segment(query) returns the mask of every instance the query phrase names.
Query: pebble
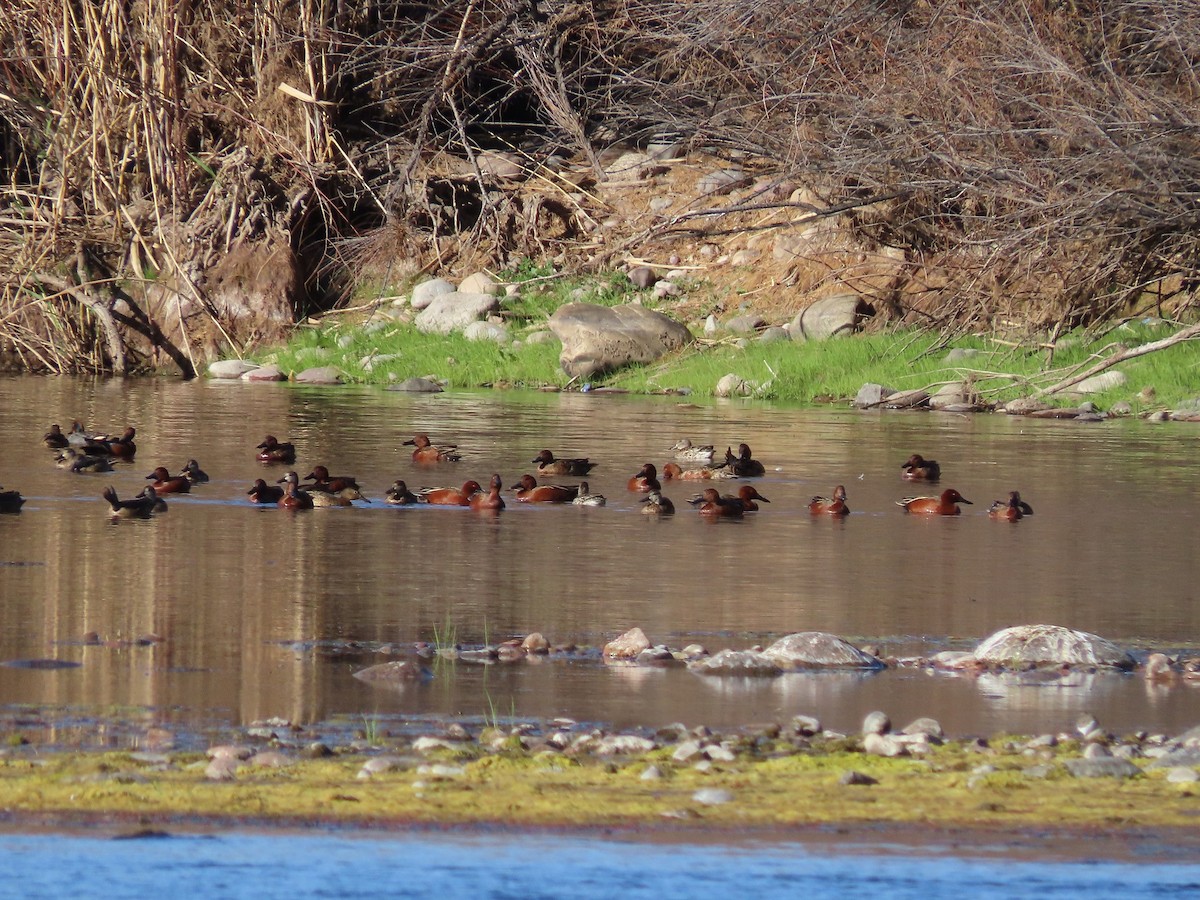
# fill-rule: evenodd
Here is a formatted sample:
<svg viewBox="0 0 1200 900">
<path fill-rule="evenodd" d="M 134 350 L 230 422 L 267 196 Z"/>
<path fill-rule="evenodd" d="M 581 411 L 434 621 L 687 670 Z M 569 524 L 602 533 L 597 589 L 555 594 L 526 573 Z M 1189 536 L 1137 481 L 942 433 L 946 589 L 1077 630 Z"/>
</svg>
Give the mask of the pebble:
<svg viewBox="0 0 1200 900">
<path fill-rule="evenodd" d="M 655 765 L 649 765 L 642 772 L 639 777 L 641 781 L 649 781 L 663 779 L 663 772 Z"/>
<path fill-rule="evenodd" d="M 897 757 L 903 755 L 907 752 L 907 748 L 892 737 L 875 733 L 865 734 L 863 741 L 863 749 L 865 753 L 886 757 Z"/>
<path fill-rule="evenodd" d="M 864 773 L 854 770 L 850 770 L 843 773 L 840 777 L 838 783 L 844 786 L 867 786 L 879 784 L 878 779 Z"/>
<path fill-rule="evenodd" d="M 242 763 L 237 757 L 219 756 L 213 758 L 206 768 L 204 774 L 207 779 L 215 781 L 230 781 L 235 779 L 237 769 Z"/>
<path fill-rule="evenodd" d="M 1066 760 L 1064 764 L 1072 776 L 1079 778 L 1104 777 L 1126 778 L 1141 774 L 1140 768 L 1129 761 L 1109 756 L 1104 758 Z"/>
<path fill-rule="evenodd" d="M 465 767 L 461 766 L 442 764 L 423 764 L 417 768 L 417 774 L 426 778 L 437 780 L 448 780 L 458 778 L 463 776 L 467 773 Z"/>
<path fill-rule="evenodd" d="M 733 794 L 728 790 L 721 788 L 701 788 L 692 795 L 692 800 L 697 803 L 704 805 L 719 805 L 732 802 L 734 798 Z"/>
<path fill-rule="evenodd" d="M 728 763 L 736 761 L 736 756 L 729 748 L 719 745 L 710 745 L 704 749 L 704 754 L 710 760 L 716 762 L 724 762 Z"/>
<path fill-rule="evenodd" d="M 1170 783 L 1194 783 L 1200 780 L 1200 774 L 1195 769 L 1187 767 L 1178 766 L 1168 769 L 1166 776 L 1166 781 Z"/>
<path fill-rule="evenodd" d="M 1099 743 L 1093 742 L 1088 744 L 1083 753 L 1085 759 L 1111 758 L 1113 755 L 1105 745 Z"/>
<path fill-rule="evenodd" d="M 698 756 L 702 755 L 703 749 L 698 741 L 685 741 L 676 748 L 672 755 L 672 760 L 680 763 L 689 761 Z"/>
<path fill-rule="evenodd" d="M 374 775 L 386 772 L 396 767 L 400 764 L 400 760 L 396 757 L 388 756 L 382 756 L 369 759 L 363 764 L 356 776 L 359 780 L 369 779 Z"/>
</svg>

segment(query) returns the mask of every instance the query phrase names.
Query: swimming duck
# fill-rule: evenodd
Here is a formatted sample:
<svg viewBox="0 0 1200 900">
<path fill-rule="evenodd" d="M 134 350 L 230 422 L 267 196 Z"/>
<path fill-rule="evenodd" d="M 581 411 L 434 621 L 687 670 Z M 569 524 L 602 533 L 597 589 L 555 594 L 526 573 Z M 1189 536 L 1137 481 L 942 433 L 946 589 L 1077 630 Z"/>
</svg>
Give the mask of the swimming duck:
<svg viewBox="0 0 1200 900">
<path fill-rule="evenodd" d="M 153 513 L 165 511 L 167 507 L 165 502 L 158 497 L 153 487 L 148 485 L 135 497 L 124 501 L 120 500 L 114 488 L 110 486 L 105 489 L 102 496 L 109 503 L 111 516 L 115 518 L 149 518 Z"/>
<path fill-rule="evenodd" d="M 742 507 L 745 512 L 757 511 L 759 508 L 755 501 L 760 501 L 764 503 L 770 503 L 771 501 L 758 493 L 755 487 L 751 485 L 742 485 L 737 495 L 725 495 L 723 499 L 729 501 L 741 503 Z"/>
<path fill-rule="evenodd" d="M 516 499 L 521 502 L 538 502 L 561 503 L 572 502 L 578 495 L 580 490 L 579 486 L 570 486 L 555 484 L 548 484 L 539 485 L 533 475 L 526 474 L 512 488 L 515 492 Z"/>
<path fill-rule="evenodd" d="M 713 445 L 693 445 L 689 439 L 683 438 L 666 452 L 673 453 L 675 458 L 683 461 L 708 464 L 713 461 L 715 453 Z"/>
<path fill-rule="evenodd" d="M 258 451 L 257 458 L 260 462 L 273 463 L 294 463 L 296 456 L 296 451 L 294 445 L 290 443 L 281 442 L 273 435 L 267 435 L 263 441 L 257 447 Z"/>
<path fill-rule="evenodd" d="M 645 463 L 637 473 L 629 479 L 627 486 L 629 490 L 639 492 L 648 492 L 654 490 L 661 490 L 661 485 L 658 480 L 656 467 L 650 463 Z"/>
<path fill-rule="evenodd" d="M 315 505 L 311 495 L 305 491 L 299 488 L 299 477 L 295 471 L 291 471 L 279 480 L 284 485 L 283 494 L 277 501 L 276 505 L 282 508 L 293 509 L 312 509 Z"/>
<path fill-rule="evenodd" d="M 477 481 L 469 480 L 464 483 L 461 489 L 443 487 L 439 488 L 422 488 L 417 494 L 420 501 L 431 505 L 460 506 L 468 506 L 473 495 L 481 491 L 481 487 Z"/>
<path fill-rule="evenodd" d="M 429 463 L 452 462 L 461 460 L 461 454 L 454 452 L 458 445 L 450 444 L 439 447 L 432 445 L 427 435 L 422 433 L 415 435 L 412 440 L 405 441 L 403 445 L 411 445 L 416 447 L 412 453 L 412 460 L 417 463 Z"/>
<path fill-rule="evenodd" d="M 960 503 L 971 504 L 972 502 L 964 498 L 954 489 L 947 489 L 938 497 L 927 497 L 907 498 L 897 501 L 897 505 L 902 506 L 906 512 L 918 514 L 950 516 L 959 515 L 961 511 L 956 504 Z"/>
<path fill-rule="evenodd" d="M 731 497 L 723 498 L 715 488 L 708 488 L 699 496 L 689 500 L 690 504 L 697 508 L 701 515 L 716 517 L 726 517 L 741 518 L 746 510 L 740 499 Z"/>
<path fill-rule="evenodd" d="M 19 511 L 25 500 L 17 490 L 0 490 L 0 512 L 10 513 Z"/>
<path fill-rule="evenodd" d="M 1033 515 L 1033 511 L 1031 506 L 1021 499 L 1018 491 L 1011 491 L 1007 500 L 995 500 L 988 511 L 989 518 L 1002 519 L 1010 521 L 1015 521 L 1025 516 Z"/>
<path fill-rule="evenodd" d="M 360 489 L 355 477 L 349 476 L 330 476 L 328 469 L 323 465 L 317 465 L 305 478 L 312 482 L 300 486 L 305 490 L 311 492 L 337 493 L 347 488 Z"/>
<path fill-rule="evenodd" d="M 655 515 L 660 516 L 673 515 L 675 511 L 673 503 L 667 498 L 662 495 L 660 491 L 656 490 L 651 490 L 646 497 L 640 501 L 643 505 L 641 512 L 644 515 Z"/>
<path fill-rule="evenodd" d="M 697 481 L 720 479 L 731 479 L 736 477 L 733 472 L 723 467 L 715 468 L 706 466 L 692 469 L 684 469 L 676 463 L 670 461 L 663 467 L 662 480 L 674 480 Z"/>
<path fill-rule="evenodd" d="M 538 464 L 537 473 L 539 477 L 562 476 L 586 476 L 597 464 L 586 458 L 568 458 L 556 459 L 550 450 L 542 450 L 531 462 Z"/>
<path fill-rule="evenodd" d="M 132 460 L 136 454 L 136 445 L 133 441 L 137 430 L 131 426 L 125 428 L 120 437 L 104 436 L 93 438 L 82 446 L 86 453 L 106 455 L 125 460 Z"/>
<path fill-rule="evenodd" d="M 587 481 L 584 481 L 579 485 L 578 494 L 572 501 L 573 505 L 586 506 L 606 506 L 606 498 L 600 494 L 594 494 L 590 492 L 590 487 Z"/>
<path fill-rule="evenodd" d="M 353 500 L 361 500 L 370 504 L 370 499 L 365 497 L 357 487 L 346 487 L 336 491 L 328 491 L 313 489 L 306 484 L 302 489 L 311 498 L 313 508 L 353 507 Z"/>
<path fill-rule="evenodd" d="M 43 443 L 47 448 L 55 450 L 60 450 L 69 446 L 68 436 L 63 433 L 59 424 L 53 424 L 48 433 L 43 436 Z"/>
<path fill-rule="evenodd" d="M 284 489 L 279 487 L 267 484 L 262 478 L 256 480 L 252 488 L 246 492 L 251 498 L 252 502 L 260 504 L 266 504 L 275 505 L 284 496 Z"/>
<path fill-rule="evenodd" d="M 76 473 L 87 471 L 98 472 L 112 472 L 113 468 L 109 457 L 86 454 L 72 447 L 68 447 L 59 453 L 56 463 L 57 467 L 69 470 Z"/>
<path fill-rule="evenodd" d="M 193 485 L 205 483 L 209 482 L 209 475 L 200 469 L 197 459 L 189 459 L 179 474 L 186 478 Z"/>
<path fill-rule="evenodd" d="M 480 491 L 471 496 L 469 504 L 472 509 L 479 510 L 501 510 L 506 506 L 501 494 L 504 485 L 498 473 L 492 475 L 487 492 Z"/>
<path fill-rule="evenodd" d="M 418 497 L 409 490 L 406 484 L 403 480 L 396 480 L 390 488 L 385 492 L 385 501 L 390 504 L 397 505 L 406 505 L 418 503 L 419 501 Z"/>
<path fill-rule="evenodd" d="M 759 477 L 765 475 L 765 466 L 760 462 L 751 458 L 751 449 L 746 443 L 740 443 L 738 451 L 738 455 L 734 456 L 731 449 L 727 448 L 726 457 L 724 465 L 737 477 Z"/>
<path fill-rule="evenodd" d="M 922 481 L 937 481 L 940 477 L 940 466 L 935 460 L 927 460 L 918 454 L 913 454 L 901 467 L 904 471 L 902 475 L 903 480 Z"/>
<path fill-rule="evenodd" d="M 157 494 L 176 493 L 185 493 L 190 492 L 191 482 L 185 477 L 181 475 L 172 477 L 166 467 L 159 466 L 152 473 L 146 476 L 146 480 L 153 480 L 152 486 Z"/>
<path fill-rule="evenodd" d="M 834 490 L 832 498 L 817 496 L 812 497 L 808 505 L 809 512 L 814 515 L 823 515 L 842 516 L 849 513 L 849 509 L 846 503 L 846 488 L 842 485 L 837 485 Z"/>
</svg>

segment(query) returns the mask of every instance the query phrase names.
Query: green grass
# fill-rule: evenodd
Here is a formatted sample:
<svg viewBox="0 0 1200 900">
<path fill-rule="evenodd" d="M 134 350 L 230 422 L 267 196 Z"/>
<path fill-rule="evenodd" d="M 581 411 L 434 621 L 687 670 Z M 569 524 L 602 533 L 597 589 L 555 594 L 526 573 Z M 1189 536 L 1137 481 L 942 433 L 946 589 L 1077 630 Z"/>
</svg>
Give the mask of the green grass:
<svg viewBox="0 0 1200 900">
<path fill-rule="evenodd" d="M 1117 342 L 1129 348 L 1170 335 L 1175 328 L 1163 324 L 1127 323 L 1097 337 L 1080 334 L 1061 337 L 1052 362 L 1042 340 L 1035 338 L 1020 346 L 991 335 L 967 335 L 949 342 L 931 331 L 898 330 L 810 343 L 749 341 L 743 349 L 730 338 L 709 346 L 695 345 L 650 365 L 630 367 L 609 376 L 590 379 L 594 386 L 604 385 L 645 393 L 687 389 L 698 397 L 711 396 L 719 379 L 730 372 L 756 384 L 756 398 L 810 406 L 851 399 L 865 382 L 877 382 L 900 390 L 922 388 L 932 391 L 943 383 L 970 379 L 985 400 L 1001 402 L 1031 394 L 1112 353 Z M 505 280 L 524 284 L 517 296 L 503 298 L 503 315 L 517 346 L 468 341 L 460 335 L 428 335 L 404 323 L 380 319 L 352 322 L 332 315 L 323 326 L 299 330 L 291 342 L 258 360 L 277 363 L 288 374 L 319 365 L 335 365 L 349 382 L 386 384 L 415 376 L 432 375 L 445 380 L 449 388 L 570 386 L 571 380 L 558 366 L 558 342 L 528 343 L 523 339 L 533 332 L 545 330 L 547 317 L 563 303 L 580 300 L 611 305 L 626 301 L 636 293 L 622 274 L 596 278 L 559 278 L 547 269 L 528 264 L 500 275 Z M 1173 407 L 1183 400 L 1200 397 L 1200 343 L 1190 342 L 1118 365 L 1129 382 L 1092 398 L 1102 409 L 1124 400 L 1137 412 Z M 949 363 L 944 358 L 951 347 L 975 349 L 977 356 Z M 1067 396 L 1055 400 L 1062 405 L 1073 405 L 1078 399 Z M 1149 386 L 1155 390 L 1149 399 L 1140 393 Z"/>
</svg>

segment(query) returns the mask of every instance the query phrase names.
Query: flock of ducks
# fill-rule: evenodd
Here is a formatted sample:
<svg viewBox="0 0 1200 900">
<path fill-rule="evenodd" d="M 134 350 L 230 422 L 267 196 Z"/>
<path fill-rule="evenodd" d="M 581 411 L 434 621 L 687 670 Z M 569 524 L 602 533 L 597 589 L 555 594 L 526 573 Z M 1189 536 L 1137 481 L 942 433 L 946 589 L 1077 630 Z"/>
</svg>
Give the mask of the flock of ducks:
<svg viewBox="0 0 1200 900">
<path fill-rule="evenodd" d="M 271 484 L 259 477 L 246 493 L 252 503 L 291 509 L 349 506 L 355 501 L 370 502 L 353 476 L 333 476 L 325 466 L 318 465 L 302 480 L 293 469 Z M 597 464 L 586 458 L 558 458 L 549 450 L 541 450 L 531 461 L 537 474 L 525 474 L 509 488 L 518 503 L 569 503 L 580 506 L 604 506 L 607 498 L 592 492 L 586 480 L 572 486 L 538 480 L 565 476 L 585 478 Z M 66 433 L 56 423 L 43 438 L 44 444 L 57 453 L 57 466 L 76 472 L 111 472 L 113 460 L 132 461 L 136 453 L 136 429 L 128 426 L 120 436 L 88 434 L 77 420 Z M 745 442 L 726 449 L 724 461 L 717 464 L 713 445 L 695 445 L 685 438 L 666 451 L 675 457 L 662 468 L 662 481 L 716 481 L 764 476 L 766 470 Z M 135 496 L 122 500 L 111 486 L 101 494 L 114 518 L 146 518 L 167 508 L 162 495 L 187 492 L 210 479 L 193 458 L 176 475 L 159 465 L 146 477 L 151 483 Z M 467 507 L 479 510 L 501 510 L 505 505 L 501 475 L 494 474 L 485 489 L 478 481 L 468 480 L 460 487 L 435 487 L 411 491 L 403 480 L 396 480 L 385 493 L 385 502 L 394 505 L 420 504 Z M 771 503 L 752 485 L 743 483 L 735 493 L 722 494 L 716 487 L 708 487 L 687 502 L 705 516 L 736 519 L 759 509 L 758 503 Z M 643 515 L 664 516 L 675 514 L 673 501 L 664 496 L 657 466 L 646 462 L 627 482 L 628 491 L 647 495 L 641 499 Z M 935 496 L 908 497 L 897 502 L 907 513 L 922 515 L 952 516 L 960 514 L 959 504 L 972 504 L 952 487 Z M 462 457 L 454 444 L 435 446 L 426 434 L 418 434 L 403 444 L 413 447 L 412 462 L 427 465 L 458 462 Z M 256 448 L 258 462 L 291 465 L 296 461 L 296 447 L 269 434 Z M 830 497 L 813 496 L 807 505 L 810 514 L 837 517 L 848 515 L 846 487 L 838 484 Z M 914 453 L 901 467 L 903 480 L 932 483 L 941 479 L 940 464 Z M 1034 512 L 1015 490 L 1004 500 L 996 500 L 988 511 L 990 518 L 1015 521 Z M 0 512 L 17 512 L 25 501 L 18 491 L 0 491 Z"/>
</svg>

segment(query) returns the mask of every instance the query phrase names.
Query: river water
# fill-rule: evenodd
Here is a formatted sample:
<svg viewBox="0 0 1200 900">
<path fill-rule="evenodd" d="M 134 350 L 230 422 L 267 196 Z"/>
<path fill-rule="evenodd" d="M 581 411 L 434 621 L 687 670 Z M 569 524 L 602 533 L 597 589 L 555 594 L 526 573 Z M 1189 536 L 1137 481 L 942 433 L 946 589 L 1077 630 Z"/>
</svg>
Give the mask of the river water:
<svg viewBox="0 0 1200 900">
<path fill-rule="evenodd" d="M 0 660 L 56 659 L 81 665 L 67 669 L 0 668 L 0 715 L 46 742 L 128 744 L 153 725 L 204 740 L 259 719 L 278 717 L 319 730 L 352 730 L 370 716 L 391 730 L 422 730 L 433 719 L 495 716 L 537 721 L 559 716 L 617 726 L 683 724 L 733 727 L 811 714 L 837 730 L 856 730 L 865 712 L 882 708 L 897 722 L 931 714 L 952 734 L 1065 730 L 1085 711 L 1113 730 L 1179 731 L 1197 724 L 1197 687 L 1148 685 L 1137 675 L 980 678 L 902 670 L 873 674 L 797 674 L 769 680 L 705 679 L 683 670 L 607 666 L 588 652 L 511 665 L 438 664 L 427 681 L 391 691 L 362 683 L 351 672 L 389 658 L 380 647 L 452 638 L 469 646 L 540 631 L 553 643 L 598 646 L 635 624 L 670 646 L 748 647 L 794 631 L 825 630 L 902 655 L 968 647 L 1005 625 L 1046 622 L 1098 633 L 1136 651 L 1196 647 L 1200 567 L 1195 550 L 1200 501 L 1195 426 L 1124 421 L 1090 424 L 984 416 L 790 409 L 763 404 L 594 394 L 474 393 L 411 395 L 357 387 L 317 388 L 167 380 L 91 381 L 29 377 L 0 379 L 5 447 L 0 482 L 29 498 L 21 514 L 0 516 Z M 670 521 L 646 518 L 624 482 L 645 462 L 666 463 L 666 448 L 682 437 L 723 447 L 746 440 L 769 470 L 755 485 L 772 503 L 741 521 L 706 522 L 683 503 L 694 483 L 666 487 L 681 511 Z M 397 477 L 414 487 L 488 480 L 494 471 L 514 483 L 542 448 L 599 462 L 588 482 L 610 502 L 601 509 L 517 505 L 493 516 L 457 509 L 389 507 L 378 500 Z M 285 470 L 256 463 L 255 447 L 268 432 L 298 445 L 301 476 L 317 464 L 357 477 L 374 504 L 299 513 L 253 507 L 244 494 L 257 476 L 273 481 Z M 72 475 L 56 468 L 39 439 L 52 422 L 107 429 L 137 426 L 137 461 L 109 475 Z M 136 493 L 158 464 L 176 471 L 192 456 L 213 478 L 154 520 L 110 522 L 99 493 L 110 482 L 122 497 Z M 894 502 L 913 493 L 899 466 L 914 451 L 941 461 L 943 482 L 975 502 L 954 520 L 908 517 Z M 416 432 L 459 445 L 463 461 L 430 469 L 415 466 L 402 443 Z M 842 522 L 808 516 L 805 503 L 845 483 L 853 513 Z M 986 507 L 1016 488 L 1037 513 L 1015 524 L 988 520 Z M 94 727 L 110 712 L 134 733 Z M 146 647 L 128 641 L 151 632 L 164 640 Z M 88 631 L 106 643 L 86 647 Z"/>
<path fill-rule="evenodd" d="M 647 898 L 689 894 L 791 898 L 801 893 L 835 896 L 862 892 L 909 900 L 965 894 L 986 900 L 1024 896 L 1126 900 L 1130 896 L 1193 897 L 1200 888 L 1200 865 L 1182 862 L 1135 864 L 1094 860 L 1040 861 L 1005 858 L 1004 847 L 983 847 L 965 858 L 912 853 L 907 846 L 871 845 L 853 852 L 823 844 L 740 843 L 729 845 L 645 842 L 533 835 L 514 841 L 504 836 L 446 836 L 417 833 L 388 838 L 310 834 L 296 835 L 235 834 L 118 841 L 74 836 L 0 836 L 0 879 L 21 897 L 58 897 L 90 891 L 112 899 L 156 896 L 172 885 L 195 897 L 316 898 L 375 898 L 399 882 L 437 897 L 506 898 L 612 897 Z"/>
</svg>

